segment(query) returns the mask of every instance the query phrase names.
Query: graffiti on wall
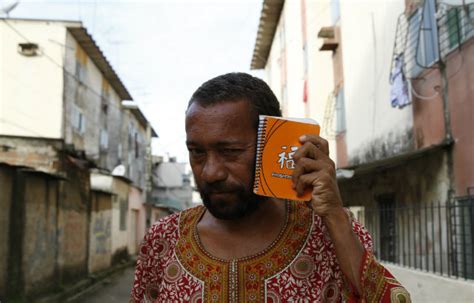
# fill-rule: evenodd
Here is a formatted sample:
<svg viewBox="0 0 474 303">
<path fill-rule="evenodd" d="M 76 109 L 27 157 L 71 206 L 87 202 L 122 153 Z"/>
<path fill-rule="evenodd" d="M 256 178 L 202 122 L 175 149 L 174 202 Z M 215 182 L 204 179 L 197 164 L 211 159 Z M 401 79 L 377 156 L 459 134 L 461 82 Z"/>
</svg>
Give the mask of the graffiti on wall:
<svg viewBox="0 0 474 303">
<path fill-rule="evenodd" d="M 110 248 L 111 226 L 111 218 L 103 213 L 101 211 L 97 216 L 94 221 L 92 230 L 95 247 L 95 254 L 105 254 L 110 253 Z"/>
</svg>

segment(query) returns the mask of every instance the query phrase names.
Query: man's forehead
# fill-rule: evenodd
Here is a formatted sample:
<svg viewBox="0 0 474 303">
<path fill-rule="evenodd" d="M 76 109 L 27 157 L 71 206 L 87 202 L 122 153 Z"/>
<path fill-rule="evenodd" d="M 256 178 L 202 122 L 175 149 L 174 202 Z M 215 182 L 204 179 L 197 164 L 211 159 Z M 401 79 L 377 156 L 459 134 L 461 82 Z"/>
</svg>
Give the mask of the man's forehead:
<svg viewBox="0 0 474 303">
<path fill-rule="evenodd" d="M 204 102 L 196 101 L 192 102 L 189 106 L 186 112 L 186 117 L 191 116 L 196 113 L 199 112 L 199 113 L 203 112 L 207 114 L 224 111 L 232 112 L 237 113 L 243 113 L 248 114 L 251 110 L 250 102 L 246 99 L 236 99 L 234 100 L 225 100 L 213 102 L 208 104 Z"/>
<path fill-rule="evenodd" d="M 220 146 L 236 146 L 245 145 L 249 143 L 239 138 L 224 138 L 222 139 L 211 143 L 214 145 L 219 147 Z M 202 143 L 202 140 L 197 140 L 188 137 L 187 141 L 186 139 L 186 144 L 189 145 L 198 145 Z"/>
</svg>

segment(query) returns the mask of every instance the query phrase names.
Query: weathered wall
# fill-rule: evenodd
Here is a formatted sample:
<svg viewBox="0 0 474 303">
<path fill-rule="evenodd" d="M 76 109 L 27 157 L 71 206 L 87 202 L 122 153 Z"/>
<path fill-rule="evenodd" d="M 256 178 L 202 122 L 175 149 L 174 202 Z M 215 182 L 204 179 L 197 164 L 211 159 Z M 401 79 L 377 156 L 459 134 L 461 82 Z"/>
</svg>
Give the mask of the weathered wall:
<svg viewBox="0 0 474 303">
<path fill-rule="evenodd" d="M 408 240 L 408 234 L 412 233 L 416 239 L 421 239 L 422 235 L 420 231 L 419 222 L 425 222 L 427 227 L 433 225 L 435 239 L 432 238 L 432 234 L 428 232 L 427 238 L 414 244 L 403 243 L 400 236 L 396 245 L 398 262 L 413 262 L 408 259 L 426 248 L 425 242 L 433 243 L 441 237 L 444 244 L 447 240 L 447 235 L 442 229 L 446 222 L 432 222 L 430 215 L 426 220 L 424 211 L 419 211 L 416 207 L 421 203 L 446 202 L 448 196 L 449 180 L 446 151 L 440 150 L 428 154 L 424 154 L 423 157 L 406 161 L 395 166 L 377 169 L 370 173 L 360 176 L 356 174 L 353 178 L 340 182 L 339 186 L 345 206 L 365 206 L 365 224 L 374 239 L 374 247 L 376 252 L 380 251 L 380 227 L 378 197 L 388 194 L 394 194 L 395 208 L 411 208 L 401 215 L 397 214 L 396 224 L 399 234 L 406 234 Z M 431 254 L 434 246 L 430 244 L 428 249 Z M 447 245 L 443 244 L 445 253 Z M 439 263 L 436 268 L 440 268 Z"/>
<path fill-rule="evenodd" d="M 62 183 L 61 192 L 61 209 L 59 215 L 59 261 L 61 265 L 61 276 L 63 280 L 73 281 L 87 274 L 88 264 L 88 251 L 89 219 L 88 215 L 90 204 L 90 177 L 87 169 L 82 169 L 78 163 L 71 159 L 65 159 L 64 169 L 67 174 L 67 180 Z"/>
<path fill-rule="evenodd" d="M 449 108 L 451 115 L 451 122 L 452 132 L 455 142 L 453 153 L 453 162 L 455 186 L 456 195 L 461 196 L 467 194 L 467 187 L 474 187 L 474 136 L 472 132 L 474 123 L 474 42 L 474 37 L 467 41 L 459 52 L 458 48 L 448 57 L 447 72 L 449 79 L 448 83 L 449 87 L 448 92 Z"/>
<path fill-rule="evenodd" d="M 145 234 L 146 226 L 146 212 L 144 204 L 144 197 L 142 191 L 138 188 L 134 186 L 130 186 L 129 195 L 129 217 L 128 234 L 129 232 L 128 241 L 128 251 L 131 255 L 135 255 L 137 253 L 138 247 Z"/>
<path fill-rule="evenodd" d="M 103 76 L 100 71 L 90 58 L 81 58 L 83 51 L 80 46 L 71 34 L 67 31 L 66 42 L 67 46 L 65 57 L 65 66 L 69 73 L 65 73 L 64 78 L 65 127 L 65 142 L 74 145 L 76 149 L 85 151 L 88 158 L 96 162 L 98 166 L 111 171 L 124 160 L 124 149 L 121 134 L 122 130 L 124 110 L 121 105 L 121 100 L 118 95 Z M 71 123 L 74 106 L 78 107 L 83 113 L 85 121 L 85 132 L 81 133 L 72 127 Z M 83 73 L 80 81 L 74 77 L 77 66 L 81 64 Z M 106 132 L 108 139 L 104 146 L 100 145 L 101 132 Z"/>
<path fill-rule="evenodd" d="M 9 243 L 10 221 L 10 209 L 12 198 L 12 189 L 14 174 L 14 169 L 7 165 L 0 165 L 0 238 L 0 254 L 0 296 L 4 295 L 6 291 L 7 285 L 8 256 L 9 252 L 9 245 L 4 245 Z"/>
<path fill-rule="evenodd" d="M 114 177 L 112 187 L 114 194 L 112 202 L 112 244 L 111 242 L 112 250 L 112 263 L 118 262 L 122 258 L 126 257 L 128 253 L 128 218 L 129 214 L 128 209 L 129 184 L 121 178 Z"/>
<path fill-rule="evenodd" d="M 92 200 L 91 217 L 90 226 L 90 233 L 89 237 L 90 241 L 89 256 L 89 272 L 93 273 L 109 267 L 111 263 L 111 229 L 112 209 L 111 211 L 112 203 L 112 194 L 95 191 L 91 194 Z"/>
<path fill-rule="evenodd" d="M 13 165 L 33 167 L 38 170 L 54 173 L 58 171 L 60 164 L 57 151 L 62 148 L 62 144 L 60 140 L 27 138 L 23 137 L 18 137 L 0 136 L 0 145 L 5 147 L 0 154 L 1 161 Z"/>
<path fill-rule="evenodd" d="M 29 173 L 25 175 L 24 200 L 19 203 L 24 203 L 25 218 L 24 216 L 23 243 L 22 270 L 23 280 L 25 287 L 25 292 L 30 296 L 53 289 L 57 282 L 55 275 L 58 246 L 57 220 L 58 212 L 58 181 L 41 175 Z"/>
<path fill-rule="evenodd" d="M 417 149 L 440 143 L 445 137 L 444 117 L 442 95 L 436 92 L 435 88 L 441 87 L 441 78 L 439 70 L 435 69 L 431 69 L 424 72 L 421 79 L 412 81 L 413 88 L 419 96 L 432 96 L 432 98 L 428 100 L 424 100 L 413 96 L 413 122 L 414 142 Z"/>
<path fill-rule="evenodd" d="M 474 93 L 474 88 L 472 84 L 474 80 L 474 39 L 464 43 L 461 50 L 456 49 L 447 56 L 446 73 L 448 80 L 448 108 L 450 116 L 450 128 L 455 143 L 453 149 L 453 163 L 454 185 L 455 194 L 459 196 L 467 194 L 467 188 L 474 186 L 474 146 L 474 137 L 472 133 L 472 125 L 474 117 L 474 103 L 472 97 Z M 414 82 L 414 88 L 420 96 L 434 96 L 429 100 L 422 100 L 414 96 L 413 104 L 414 124 L 414 139 L 416 148 L 420 148 L 439 143 L 446 137 L 443 101 L 442 96 L 442 80 L 439 68 L 426 71 L 422 74 L 423 78 Z"/>
</svg>

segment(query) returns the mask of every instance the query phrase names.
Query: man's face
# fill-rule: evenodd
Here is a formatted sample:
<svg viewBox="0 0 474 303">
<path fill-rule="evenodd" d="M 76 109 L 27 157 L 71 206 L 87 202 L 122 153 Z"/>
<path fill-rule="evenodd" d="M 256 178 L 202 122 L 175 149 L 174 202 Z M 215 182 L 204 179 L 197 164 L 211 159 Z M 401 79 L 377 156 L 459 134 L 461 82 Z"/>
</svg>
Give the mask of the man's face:
<svg viewBox="0 0 474 303">
<path fill-rule="evenodd" d="M 256 209 L 261 198 L 252 193 L 255 159 L 256 137 L 256 131 L 254 127 L 250 106 L 246 100 L 239 101 L 223 102 L 205 108 L 194 102 L 189 108 L 186 115 L 187 146 L 189 151 L 190 162 L 196 182 L 205 206 L 214 217 L 228 220 L 240 218 Z"/>
</svg>

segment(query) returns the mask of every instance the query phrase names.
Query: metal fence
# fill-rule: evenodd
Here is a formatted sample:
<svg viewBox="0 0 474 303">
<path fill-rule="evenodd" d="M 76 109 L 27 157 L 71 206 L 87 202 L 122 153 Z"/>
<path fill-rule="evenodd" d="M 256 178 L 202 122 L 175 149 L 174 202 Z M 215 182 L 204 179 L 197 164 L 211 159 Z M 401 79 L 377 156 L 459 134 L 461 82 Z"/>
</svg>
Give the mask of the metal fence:
<svg viewBox="0 0 474 303">
<path fill-rule="evenodd" d="M 374 236 L 376 245 L 374 249 L 376 255 L 380 260 L 447 276 L 459 277 L 467 279 L 474 279 L 474 195 L 459 197 L 450 203 L 417 203 L 401 206 L 395 203 L 380 203 L 376 209 L 365 209 L 365 223 Z"/>
</svg>

